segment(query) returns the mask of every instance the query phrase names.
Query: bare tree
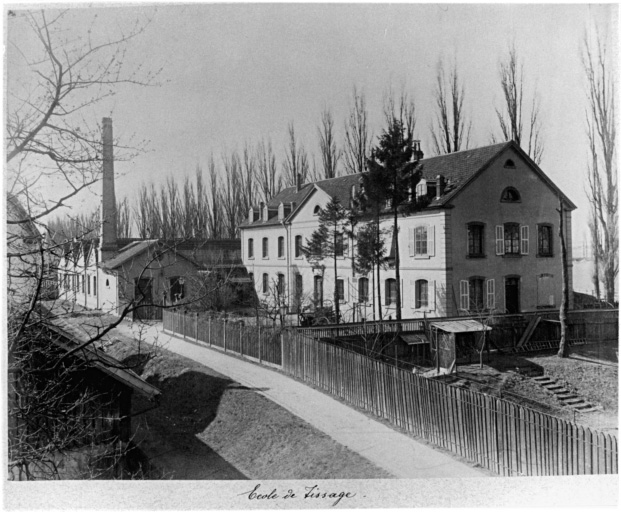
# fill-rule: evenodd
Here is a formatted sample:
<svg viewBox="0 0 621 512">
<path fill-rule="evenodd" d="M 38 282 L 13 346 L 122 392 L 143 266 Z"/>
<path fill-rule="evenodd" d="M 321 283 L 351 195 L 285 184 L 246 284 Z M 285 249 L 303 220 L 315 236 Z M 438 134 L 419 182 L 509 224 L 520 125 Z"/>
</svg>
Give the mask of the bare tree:
<svg viewBox="0 0 621 512">
<path fill-rule="evenodd" d="M 129 238 L 131 234 L 131 212 L 127 196 L 121 202 L 117 203 L 116 213 L 117 212 L 116 218 L 117 222 L 117 237 L 122 238 Z"/>
<path fill-rule="evenodd" d="M 263 199 L 266 203 L 281 190 L 283 185 L 281 176 L 278 172 L 275 155 L 273 151 L 271 141 L 267 141 L 262 140 L 259 144 L 257 150 L 257 178 L 259 191 Z"/>
<path fill-rule="evenodd" d="M 514 44 L 499 65 L 499 77 L 504 100 L 503 107 L 496 107 L 496 113 L 499 124 L 500 136 L 492 135 L 493 144 L 499 140 L 513 140 L 525 150 L 535 163 L 540 164 L 544 151 L 544 147 L 540 117 L 540 102 L 538 92 L 534 91 L 530 101 L 524 98 L 524 80 L 523 65 L 518 55 Z"/>
<path fill-rule="evenodd" d="M 603 277 L 606 299 L 610 303 L 615 302 L 615 282 L 619 271 L 618 248 L 618 199 L 616 149 L 616 97 L 614 72 L 610 70 L 611 64 L 607 51 L 606 41 L 597 32 L 595 42 L 590 42 L 586 34 L 583 42 L 582 53 L 582 61 L 587 80 L 587 95 L 588 103 L 586 116 L 590 155 L 587 192 L 592 209 L 591 230 L 594 245 L 593 249 L 596 260 L 596 287 L 599 288 L 599 278 Z"/>
<path fill-rule="evenodd" d="M 463 149 L 468 149 L 472 125 L 472 121 L 466 122 L 463 104 L 465 95 L 464 83 L 460 79 L 456 63 L 455 62 L 447 77 L 443 61 L 439 60 L 437 68 L 436 87 L 434 94 L 437 109 L 435 122 L 431 129 L 435 152 L 437 155 L 446 154 L 459 151 Z"/>
<path fill-rule="evenodd" d="M 345 123 L 345 141 L 343 153 L 346 174 L 350 174 L 363 173 L 366 169 L 366 164 L 370 149 L 371 136 L 368 126 L 368 113 L 365 95 L 354 86 L 353 91 L 353 103 L 350 108 L 349 116 Z"/>
<path fill-rule="evenodd" d="M 403 85 L 397 98 L 392 86 L 384 93 L 383 106 L 383 112 L 388 131 L 394 129 L 396 122 L 413 138 L 417 120 L 414 98 L 408 94 Z"/>
<path fill-rule="evenodd" d="M 296 138 L 294 125 L 292 121 L 288 126 L 288 143 L 285 149 L 285 159 L 283 163 L 283 178 L 286 186 L 293 186 L 297 184 L 302 185 L 310 178 L 309 171 L 310 170 L 308 156 L 302 143 Z"/>
<path fill-rule="evenodd" d="M 565 233 L 565 212 L 562 198 L 559 196 L 559 233 L 561 256 L 562 299 L 559 312 L 560 328 L 560 337 L 559 350 L 557 355 L 562 358 L 568 357 L 567 322 L 567 316 L 569 304 L 569 285 L 568 270 L 567 251 Z"/>
<path fill-rule="evenodd" d="M 319 139 L 319 143 L 323 169 L 323 178 L 328 179 L 336 177 L 338 173 L 338 162 L 341 156 L 341 152 L 337 147 L 334 131 L 334 121 L 331 111 L 326 107 L 321 114 L 321 125 L 317 128 Z"/>
<path fill-rule="evenodd" d="M 146 85 L 153 83 L 154 75 L 145 69 L 125 69 L 125 54 L 132 41 L 144 31 L 145 24 L 140 22 L 123 31 L 124 19 L 118 26 L 108 27 L 103 38 L 90 26 L 76 25 L 71 9 L 43 11 L 10 11 L 8 23 L 8 68 L 6 134 L 7 184 L 13 206 L 7 221 L 8 298 L 9 408 L 9 466 L 12 478 L 59 478 L 59 459 L 70 446 L 86 446 L 94 440 L 92 422 L 106 416 L 105 403 L 98 399 L 97 392 L 80 382 L 81 371 L 92 365 L 92 361 L 77 361 L 80 346 L 69 350 L 59 347 L 50 331 L 51 320 L 45 314 L 45 283 L 56 276 L 60 247 L 50 238 L 39 235 L 47 229 L 42 223 L 50 213 L 58 214 L 68 201 L 100 179 L 102 155 L 101 127 L 86 120 L 94 118 L 94 107 L 113 94 L 123 84 Z M 84 252 L 87 233 L 99 231 L 81 221 L 81 238 L 73 245 Z M 122 158 L 135 154 L 142 147 L 125 147 L 116 139 L 117 157 Z M 98 335 L 88 339 L 84 348 L 102 338 Z M 133 305 L 129 305 L 117 321 L 122 321 Z M 31 38 L 35 44 L 24 44 L 24 38 Z"/>
</svg>

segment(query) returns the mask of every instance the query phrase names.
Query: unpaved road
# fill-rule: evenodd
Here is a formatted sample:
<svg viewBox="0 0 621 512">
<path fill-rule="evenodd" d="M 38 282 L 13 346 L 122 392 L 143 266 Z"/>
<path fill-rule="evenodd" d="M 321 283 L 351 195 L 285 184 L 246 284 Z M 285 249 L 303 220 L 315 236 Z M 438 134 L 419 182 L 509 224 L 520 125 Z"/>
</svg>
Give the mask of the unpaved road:
<svg viewBox="0 0 621 512">
<path fill-rule="evenodd" d="M 484 470 L 471 467 L 453 457 L 432 448 L 384 425 L 316 390 L 273 370 L 222 353 L 215 349 L 196 345 L 161 332 L 161 323 L 150 326 L 140 325 L 142 339 L 148 342 L 156 341 L 161 347 L 198 362 L 250 388 L 254 389 L 328 435 L 333 439 L 398 478 L 463 478 L 491 476 Z M 138 327 L 123 323 L 117 329 L 120 333 L 129 336 L 137 336 Z"/>
</svg>

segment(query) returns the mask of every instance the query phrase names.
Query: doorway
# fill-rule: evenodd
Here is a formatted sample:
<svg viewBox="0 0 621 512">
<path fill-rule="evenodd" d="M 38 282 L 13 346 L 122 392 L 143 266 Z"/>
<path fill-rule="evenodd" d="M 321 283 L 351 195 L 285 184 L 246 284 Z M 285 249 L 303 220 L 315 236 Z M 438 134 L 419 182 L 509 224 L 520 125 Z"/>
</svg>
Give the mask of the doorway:
<svg viewBox="0 0 621 512">
<path fill-rule="evenodd" d="M 505 308 L 507 313 L 511 314 L 520 313 L 520 305 L 519 288 L 520 278 L 516 276 L 511 277 L 505 277 Z"/>
</svg>

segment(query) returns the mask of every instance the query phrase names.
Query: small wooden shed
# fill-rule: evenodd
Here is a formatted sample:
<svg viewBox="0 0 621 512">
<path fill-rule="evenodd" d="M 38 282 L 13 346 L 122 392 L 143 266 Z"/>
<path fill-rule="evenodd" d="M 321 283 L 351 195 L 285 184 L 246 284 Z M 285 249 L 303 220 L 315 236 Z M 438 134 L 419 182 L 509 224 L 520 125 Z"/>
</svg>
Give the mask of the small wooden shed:
<svg viewBox="0 0 621 512">
<path fill-rule="evenodd" d="M 454 372 L 461 349 L 479 344 L 481 338 L 485 332 L 493 330 L 492 328 L 474 319 L 465 319 L 461 320 L 455 320 L 430 322 L 431 354 L 436 362 L 436 369 L 438 372 L 442 369 L 447 373 Z"/>
</svg>

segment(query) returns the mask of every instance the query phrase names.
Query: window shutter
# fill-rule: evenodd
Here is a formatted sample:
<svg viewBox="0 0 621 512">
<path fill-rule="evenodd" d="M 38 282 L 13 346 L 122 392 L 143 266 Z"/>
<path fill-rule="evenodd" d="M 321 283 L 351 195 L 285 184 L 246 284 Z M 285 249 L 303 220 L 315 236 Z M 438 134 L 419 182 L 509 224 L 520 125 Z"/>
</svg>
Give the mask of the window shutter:
<svg viewBox="0 0 621 512">
<path fill-rule="evenodd" d="M 502 255 L 505 253 L 504 240 L 504 226 L 502 225 L 497 225 L 496 228 L 496 255 Z"/>
<path fill-rule="evenodd" d="M 466 280 L 460 280 L 460 310 L 469 310 L 469 282 Z"/>
<path fill-rule="evenodd" d="M 494 279 L 490 279 L 488 280 L 487 281 L 487 307 L 490 311 L 491 310 L 495 309 L 495 281 Z"/>
<path fill-rule="evenodd" d="M 429 310 L 431 311 L 435 310 L 436 302 L 435 285 L 435 281 L 431 280 L 428 283 L 428 298 Z"/>
<path fill-rule="evenodd" d="M 528 254 L 529 252 L 529 226 L 527 225 L 523 225 L 525 226 L 521 226 L 521 254 Z"/>
<path fill-rule="evenodd" d="M 427 228 L 427 252 L 428 256 L 435 256 L 435 226 L 433 225 L 428 225 Z"/>
<path fill-rule="evenodd" d="M 389 281 L 387 280 L 385 280 L 385 289 L 384 291 L 385 305 L 390 305 L 390 292 Z"/>
<path fill-rule="evenodd" d="M 411 307 L 414 308 L 416 307 L 416 281 L 411 279 L 410 283 L 411 295 Z"/>
<path fill-rule="evenodd" d="M 414 257 L 415 255 L 414 231 L 414 229 L 413 228 L 409 228 L 408 233 L 409 237 L 408 240 L 409 244 L 408 242 L 409 253 L 410 257 Z"/>
</svg>

